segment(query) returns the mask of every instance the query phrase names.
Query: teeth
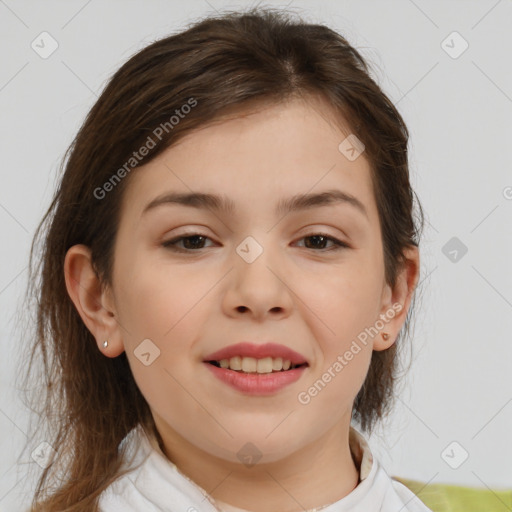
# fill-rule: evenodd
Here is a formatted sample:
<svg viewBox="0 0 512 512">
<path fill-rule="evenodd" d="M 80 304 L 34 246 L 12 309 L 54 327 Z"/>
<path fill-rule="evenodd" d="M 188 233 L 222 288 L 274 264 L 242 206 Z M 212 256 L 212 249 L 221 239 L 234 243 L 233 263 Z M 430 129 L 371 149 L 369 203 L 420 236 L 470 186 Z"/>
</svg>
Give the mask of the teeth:
<svg viewBox="0 0 512 512">
<path fill-rule="evenodd" d="M 260 359 L 256 359 L 251 357 L 244 357 L 236 356 L 229 359 L 225 359 L 218 361 L 220 367 L 237 371 L 242 371 L 246 373 L 258 373 L 263 374 L 275 371 L 287 370 L 291 368 L 291 361 L 280 358 L 276 358 L 268 357 Z"/>
<path fill-rule="evenodd" d="M 280 371 L 283 367 L 283 362 L 282 358 L 276 358 L 272 360 L 272 369 L 276 371 Z"/>
<path fill-rule="evenodd" d="M 256 359 L 252 358 L 251 358 L 246 357 L 242 358 L 242 371 L 249 373 L 256 372 L 257 370 L 257 365 L 258 361 Z"/>
<path fill-rule="evenodd" d="M 228 360 L 229 359 L 224 360 L 226 365 L 225 367 L 234 370 L 242 371 L 242 358 L 238 356 L 236 356 Z"/>
<path fill-rule="evenodd" d="M 257 372 L 260 373 L 271 373 L 273 370 L 273 362 L 271 357 L 261 359 L 257 360 Z"/>
</svg>

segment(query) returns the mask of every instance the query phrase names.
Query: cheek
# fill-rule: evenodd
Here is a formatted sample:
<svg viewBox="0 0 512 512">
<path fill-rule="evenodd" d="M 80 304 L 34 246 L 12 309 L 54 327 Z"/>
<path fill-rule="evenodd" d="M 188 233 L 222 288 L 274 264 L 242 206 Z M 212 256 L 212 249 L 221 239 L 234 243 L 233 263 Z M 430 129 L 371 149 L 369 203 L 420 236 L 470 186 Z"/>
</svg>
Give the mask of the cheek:
<svg viewBox="0 0 512 512">
<path fill-rule="evenodd" d="M 211 286 L 208 281 L 200 277 L 199 273 L 188 270 L 184 268 L 157 263 L 146 264 L 140 258 L 132 261 L 120 288 L 122 319 L 126 324 L 126 330 L 130 333 L 131 343 L 146 338 L 154 339 L 155 343 L 164 347 L 170 339 L 180 338 L 183 330 L 190 332 L 190 319 L 194 316 L 195 310 L 208 291 Z"/>
<path fill-rule="evenodd" d="M 204 323 L 205 307 L 205 297 L 212 285 L 208 279 L 200 279 L 197 272 L 186 271 L 165 265 L 145 265 L 141 262 L 132 265 L 139 270 L 128 273 L 131 277 L 125 280 L 120 290 L 123 297 L 122 307 L 123 315 L 123 341 L 132 372 L 138 387 L 151 407 L 165 416 L 166 411 L 187 410 L 200 417 L 201 411 L 199 407 L 182 388 L 190 388 L 190 377 L 197 369 L 198 362 L 191 353 L 191 348 L 199 334 L 199 327 Z M 150 339 L 152 344 L 147 342 L 150 364 L 146 365 L 139 357 L 141 353 L 141 341 Z"/>
<path fill-rule="evenodd" d="M 369 271 L 367 265 L 351 262 L 345 266 L 340 265 L 339 269 L 325 274 L 302 274 L 300 285 L 294 289 L 300 299 L 301 315 L 317 343 L 316 362 L 311 369 L 311 377 L 307 383 L 313 388 L 303 390 L 307 395 L 302 403 L 308 402 L 311 397 L 311 403 L 316 402 L 319 408 L 339 408 L 343 403 L 348 404 L 355 398 L 366 377 L 372 354 L 372 339 L 368 330 L 374 325 L 380 310 L 380 299 L 381 289 L 376 284 L 380 282 L 378 275 Z"/>
<path fill-rule="evenodd" d="M 301 300 L 296 302 L 298 307 L 304 304 L 303 314 L 309 317 L 313 325 L 317 325 L 316 331 L 319 340 L 323 339 L 333 343 L 346 341 L 374 323 L 380 309 L 380 302 L 382 290 L 380 286 L 381 278 L 377 272 L 371 270 L 369 265 L 360 260 L 349 259 L 338 266 L 334 266 L 323 272 L 313 272 L 303 271 L 295 280 L 294 291 Z"/>
</svg>

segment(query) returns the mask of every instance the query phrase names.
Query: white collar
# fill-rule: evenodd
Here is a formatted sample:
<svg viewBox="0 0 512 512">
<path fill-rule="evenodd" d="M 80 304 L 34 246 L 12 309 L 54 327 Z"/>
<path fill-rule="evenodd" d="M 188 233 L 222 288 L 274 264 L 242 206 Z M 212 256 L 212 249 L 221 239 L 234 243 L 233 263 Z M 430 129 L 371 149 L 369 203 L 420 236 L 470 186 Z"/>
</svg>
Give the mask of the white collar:
<svg viewBox="0 0 512 512">
<path fill-rule="evenodd" d="M 181 472 L 163 453 L 155 439 L 147 435 L 140 425 L 132 430 L 121 443 L 121 447 L 126 448 L 122 470 L 128 471 L 114 481 L 102 494 L 99 501 L 99 512 L 170 512 L 178 510 L 187 510 L 199 512 L 216 512 L 220 510 L 210 494 Z M 362 435 L 351 426 L 349 434 L 349 443 L 356 462 L 360 461 L 360 482 L 353 491 L 338 501 L 321 508 L 321 512 L 357 512 L 363 510 L 378 510 L 382 512 L 430 512 L 402 483 L 391 479 L 377 460 L 373 458 L 368 444 Z"/>
</svg>

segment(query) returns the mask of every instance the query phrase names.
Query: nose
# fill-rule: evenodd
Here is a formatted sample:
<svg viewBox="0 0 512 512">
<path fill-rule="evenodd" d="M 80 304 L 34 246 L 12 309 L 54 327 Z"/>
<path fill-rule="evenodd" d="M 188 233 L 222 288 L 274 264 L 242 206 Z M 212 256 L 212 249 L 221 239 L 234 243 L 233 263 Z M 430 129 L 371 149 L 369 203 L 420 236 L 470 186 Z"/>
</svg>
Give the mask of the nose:
<svg viewBox="0 0 512 512">
<path fill-rule="evenodd" d="M 223 302 L 225 313 L 232 316 L 249 315 L 260 321 L 269 317 L 280 319 L 289 315 L 293 305 L 293 293 L 290 281 L 290 273 L 285 271 L 285 263 L 279 258 L 278 251 L 259 243 L 261 249 L 258 256 L 254 259 L 245 257 L 245 253 L 241 249 L 249 248 L 249 253 L 256 248 L 249 245 L 255 241 L 249 241 L 248 245 L 241 244 L 233 254 L 233 267 L 228 276 L 228 284 Z"/>
</svg>

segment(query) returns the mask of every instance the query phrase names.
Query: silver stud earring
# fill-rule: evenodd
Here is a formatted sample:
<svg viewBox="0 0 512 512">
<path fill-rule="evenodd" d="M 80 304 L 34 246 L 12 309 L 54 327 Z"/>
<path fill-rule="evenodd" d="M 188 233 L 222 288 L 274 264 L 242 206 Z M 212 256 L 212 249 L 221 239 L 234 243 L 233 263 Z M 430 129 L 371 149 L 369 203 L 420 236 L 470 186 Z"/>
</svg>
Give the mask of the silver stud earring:
<svg viewBox="0 0 512 512">
<path fill-rule="evenodd" d="M 107 348 L 108 344 L 108 340 L 106 340 L 105 342 L 104 340 L 103 347 L 106 348 Z"/>
</svg>

